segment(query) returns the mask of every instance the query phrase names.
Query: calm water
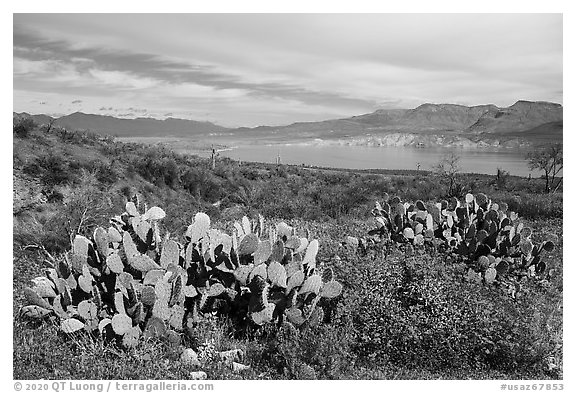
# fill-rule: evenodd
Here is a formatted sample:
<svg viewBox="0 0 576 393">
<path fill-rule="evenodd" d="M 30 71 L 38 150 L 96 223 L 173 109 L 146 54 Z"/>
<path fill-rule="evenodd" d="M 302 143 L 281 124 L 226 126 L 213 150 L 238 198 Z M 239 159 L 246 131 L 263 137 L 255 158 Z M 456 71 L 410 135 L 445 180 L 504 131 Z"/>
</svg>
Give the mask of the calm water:
<svg viewBox="0 0 576 393">
<path fill-rule="evenodd" d="M 498 167 L 508 171 L 513 175 L 528 176 L 530 172 L 523 154 L 519 152 L 505 151 L 500 152 L 476 150 L 452 149 L 379 147 L 349 146 L 286 145 L 243 145 L 230 150 L 220 151 L 220 155 L 238 160 L 271 163 L 275 163 L 279 153 L 281 162 L 287 164 L 303 164 L 328 167 L 359 169 L 416 169 L 419 163 L 422 170 L 428 170 L 445 155 L 452 151 L 461 156 L 460 166 L 464 172 L 491 174 L 496 174 Z M 539 176 L 539 173 L 532 172 L 532 176 Z"/>
</svg>

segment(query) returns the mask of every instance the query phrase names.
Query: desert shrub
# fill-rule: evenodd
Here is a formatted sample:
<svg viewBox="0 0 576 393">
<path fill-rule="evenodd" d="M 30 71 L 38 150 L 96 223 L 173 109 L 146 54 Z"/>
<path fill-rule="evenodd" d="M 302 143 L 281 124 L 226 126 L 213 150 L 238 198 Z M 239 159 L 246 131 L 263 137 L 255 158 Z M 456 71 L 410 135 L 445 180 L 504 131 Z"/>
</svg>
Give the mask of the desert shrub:
<svg viewBox="0 0 576 393">
<path fill-rule="evenodd" d="M 68 163 L 59 156 L 50 153 L 43 155 L 27 164 L 23 168 L 23 172 L 29 175 L 40 178 L 47 186 L 51 187 L 62 184 L 71 182 L 73 179 L 73 173 L 68 166 Z"/>
<path fill-rule="evenodd" d="M 352 350 L 355 337 L 350 321 L 345 319 L 314 327 L 309 327 L 299 330 L 288 324 L 277 327 L 270 328 L 266 334 L 257 336 L 252 339 L 260 341 L 257 351 L 252 354 L 253 364 L 257 367 L 274 370 L 280 379 L 347 379 L 353 375 L 356 356 Z"/>
<path fill-rule="evenodd" d="M 190 167 L 185 171 L 181 177 L 181 185 L 186 190 L 194 197 L 203 199 L 209 202 L 213 203 L 223 198 L 226 194 L 225 180 L 221 178 L 214 176 L 210 170 L 200 167 Z"/>
<path fill-rule="evenodd" d="M 505 190 L 508 184 L 510 177 L 510 173 L 507 171 L 500 168 L 498 168 L 494 183 L 497 189 L 501 190 Z"/>
<path fill-rule="evenodd" d="M 93 232 L 94 228 L 99 225 L 106 225 L 109 219 L 115 210 L 114 207 L 121 206 L 123 198 L 119 195 L 110 194 L 107 190 L 99 188 L 93 174 L 84 171 L 80 183 L 72 188 L 64 187 L 59 191 L 63 195 L 62 208 L 57 210 L 50 220 L 45 223 L 43 233 L 40 234 L 40 240 L 49 251 L 57 253 L 63 252 L 72 242 L 76 235 L 87 235 Z"/>
<path fill-rule="evenodd" d="M 37 126 L 33 119 L 29 117 L 13 117 L 13 134 L 20 138 L 24 138 L 28 137 L 32 130 L 34 130 Z"/>
<path fill-rule="evenodd" d="M 563 215 L 563 193 L 547 194 L 530 193 L 524 192 L 520 192 L 513 195 L 509 193 L 495 194 L 499 199 L 500 201 L 508 203 L 510 209 L 517 212 L 522 216 L 530 219 L 545 218 L 561 218 Z"/>
<path fill-rule="evenodd" d="M 462 279 L 464 269 L 456 265 L 447 265 L 427 255 L 418 255 L 413 259 L 407 259 L 397 254 L 383 263 L 380 259 L 359 261 L 356 255 L 342 261 L 342 268 L 336 272 L 346 279 L 345 283 L 351 295 L 344 299 L 343 312 L 352 316 L 354 330 L 359 333 L 354 349 L 361 363 L 440 372 L 452 369 L 515 372 L 530 372 L 537 364 L 540 372 L 548 372 L 543 368 L 544 359 L 556 350 L 559 343 L 558 335 L 561 328 L 561 317 L 552 315 L 555 302 L 547 298 L 543 291 L 531 286 L 525 295 L 515 302 L 496 288 L 488 288 L 469 283 Z M 555 294 L 556 301 L 561 300 L 561 295 Z"/>
</svg>

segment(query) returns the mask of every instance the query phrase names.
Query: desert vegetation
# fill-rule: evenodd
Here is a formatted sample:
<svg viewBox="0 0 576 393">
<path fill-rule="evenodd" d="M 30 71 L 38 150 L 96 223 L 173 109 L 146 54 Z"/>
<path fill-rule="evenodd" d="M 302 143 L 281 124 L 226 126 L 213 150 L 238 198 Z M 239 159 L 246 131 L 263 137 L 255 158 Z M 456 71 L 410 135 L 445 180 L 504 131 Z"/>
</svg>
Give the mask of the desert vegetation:
<svg viewBox="0 0 576 393">
<path fill-rule="evenodd" d="M 168 149 L 116 142 L 111 138 L 54 127 L 40 128 L 14 120 L 13 358 L 15 379 L 172 379 L 206 378 L 213 379 L 394 379 L 555 379 L 562 378 L 562 190 L 549 194 L 548 180 L 519 178 L 500 171 L 493 176 L 459 173 L 449 162 L 436 172 L 348 171 L 236 162 L 228 159 L 209 160 L 177 154 Z"/>
</svg>

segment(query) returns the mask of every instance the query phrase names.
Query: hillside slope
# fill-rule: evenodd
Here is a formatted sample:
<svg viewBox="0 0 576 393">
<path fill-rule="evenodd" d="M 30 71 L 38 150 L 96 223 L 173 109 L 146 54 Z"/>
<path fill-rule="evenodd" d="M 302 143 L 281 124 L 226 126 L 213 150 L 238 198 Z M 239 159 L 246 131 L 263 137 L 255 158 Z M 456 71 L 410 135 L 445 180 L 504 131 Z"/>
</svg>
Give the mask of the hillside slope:
<svg viewBox="0 0 576 393">
<path fill-rule="evenodd" d="M 464 192 L 485 193 L 526 219 L 537 242 L 547 231 L 557 237 L 556 249 L 546 260 L 554 274 L 546 290 L 532 279 L 522 283 L 523 295 L 514 299 L 500 289 L 464 280 L 467 266 L 442 253 L 428 254 L 424 247 L 411 257 L 403 245 L 366 251 L 348 246 L 348 236 L 363 237 L 375 226 L 371 212 L 376 200 L 382 201 L 385 195 L 398 196 L 403 201 L 437 201 L 446 198 L 446 183 L 426 171 L 397 173 L 318 169 L 237 162 L 219 158 L 214 169 L 206 159 L 181 155 L 164 148 L 119 142 L 90 133 L 44 128 L 13 136 L 14 205 L 13 210 L 13 379 L 190 379 L 191 366 L 179 360 L 183 346 L 197 351 L 243 349 L 242 363 L 251 367 L 238 373 L 215 356 L 202 356 L 201 370 L 214 379 L 562 379 L 562 194 L 541 194 L 542 179 L 464 174 L 456 179 Z M 31 323 L 18 316 L 21 307 L 31 302 L 25 291 L 35 277 L 44 276 L 52 261 L 63 261 L 77 233 L 91 239 L 97 227 L 109 228 L 111 218 L 123 212 L 128 199 L 135 195 L 146 206 L 160 206 L 167 214 L 158 225 L 162 233 L 179 242 L 198 211 L 208 213 L 212 227 L 231 233 L 233 221 L 262 214 L 271 226 L 283 221 L 308 238 L 318 240 L 317 267 L 332 269 L 332 276 L 343 284 L 342 296 L 327 303 L 325 316 L 315 328 L 310 324 L 298 329 L 237 330 L 225 314 L 207 314 L 191 328 L 177 334 L 177 343 L 167 338 L 144 340 L 128 351 L 97 337 L 76 333 L 73 339 L 59 331 L 59 322 L 38 321 Z M 74 294 L 84 296 L 79 287 Z"/>
</svg>

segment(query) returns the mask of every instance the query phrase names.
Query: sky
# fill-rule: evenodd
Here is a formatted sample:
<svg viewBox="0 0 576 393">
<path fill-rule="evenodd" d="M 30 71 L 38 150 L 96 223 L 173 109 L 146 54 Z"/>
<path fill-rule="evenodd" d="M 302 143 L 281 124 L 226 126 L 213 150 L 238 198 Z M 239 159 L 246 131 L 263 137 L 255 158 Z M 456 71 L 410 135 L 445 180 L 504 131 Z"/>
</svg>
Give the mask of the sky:
<svg viewBox="0 0 576 393">
<path fill-rule="evenodd" d="M 507 107 L 518 100 L 563 102 L 562 14 L 13 14 L 13 111 L 60 116 L 78 111 L 126 118 L 145 117 L 163 118 L 172 117 L 209 121 L 229 127 L 288 124 L 299 121 L 314 121 L 352 116 L 390 108 L 413 108 L 424 103 L 453 103 L 465 105 L 494 104 Z"/>
</svg>

